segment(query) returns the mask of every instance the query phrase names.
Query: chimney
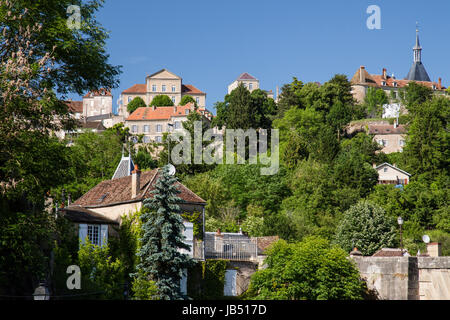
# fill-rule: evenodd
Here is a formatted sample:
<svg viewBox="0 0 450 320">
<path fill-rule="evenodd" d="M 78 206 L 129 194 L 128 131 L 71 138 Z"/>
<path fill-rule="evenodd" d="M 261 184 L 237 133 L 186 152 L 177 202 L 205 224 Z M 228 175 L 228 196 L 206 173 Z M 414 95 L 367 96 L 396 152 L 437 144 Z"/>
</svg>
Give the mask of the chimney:
<svg viewBox="0 0 450 320">
<path fill-rule="evenodd" d="M 365 75 L 364 70 L 365 72 L 365 68 L 364 66 L 360 66 L 360 83 L 364 83 L 366 82 Z"/>
<path fill-rule="evenodd" d="M 438 89 L 441 90 L 442 88 L 442 80 L 440 77 L 438 80 Z"/>
<path fill-rule="evenodd" d="M 427 252 L 430 257 L 440 257 L 442 254 L 441 243 L 433 242 L 427 244 Z"/>
<path fill-rule="evenodd" d="M 385 79 L 386 81 L 387 77 L 387 70 L 388 69 L 384 68 L 383 67 L 382 74 L 383 79 Z"/>
<path fill-rule="evenodd" d="M 133 172 L 132 170 L 132 182 L 131 189 L 132 199 L 136 198 L 139 193 L 140 189 L 140 176 L 141 172 L 138 168 L 138 165 L 135 165 L 135 168 Z"/>
</svg>

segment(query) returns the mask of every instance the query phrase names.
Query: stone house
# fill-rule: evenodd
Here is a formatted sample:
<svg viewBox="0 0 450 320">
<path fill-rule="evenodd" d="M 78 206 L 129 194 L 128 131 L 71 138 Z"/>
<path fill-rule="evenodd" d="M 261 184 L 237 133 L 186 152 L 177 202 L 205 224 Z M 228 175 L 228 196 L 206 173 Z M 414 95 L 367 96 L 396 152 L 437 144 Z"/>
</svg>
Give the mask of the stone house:
<svg viewBox="0 0 450 320">
<path fill-rule="evenodd" d="M 438 82 L 431 81 L 421 59 L 422 53 L 422 48 L 420 45 L 418 30 L 416 30 L 416 43 L 413 49 L 413 64 L 407 76 L 403 79 L 398 79 L 392 74 L 390 77 L 387 73 L 387 69 L 383 67 L 381 74 L 369 74 L 366 70 L 364 66 L 362 66 L 356 71 L 351 80 L 353 96 L 358 103 L 364 102 L 368 87 L 380 88 L 385 91 L 388 98 L 399 99 L 399 94 L 398 93 L 400 89 L 406 86 L 411 82 L 415 82 L 419 84 L 430 88 L 437 94 L 445 94 L 445 88 L 442 84 L 442 79 L 438 77 Z"/>
<path fill-rule="evenodd" d="M 405 141 L 406 127 L 403 125 L 377 124 L 368 124 L 367 128 L 368 134 L 373 135 L 373 139 L 382 147 L 381 151 L 387 154 L 395 152 L 402 152 L 405 145 Z"/>
<path fill-rule="evenodd" d="M 87 93 L 83 98 L 83 117 L 86 118 L 94 116 L 105 115 L 110 115 L 111 118 L 113 112 L 112 107 L 112 103 L 113 97 L 110 91 L 103 88 L 96 91 L 92 91 Z"/>
<path fill-rule="evenodd" d="M 183 129 L 181 122 L 185 122 L 190 112 L 195 112 L 194 103 L 189 103 L 184 106 L 156 107 L 142 107 L 135 110 L 125 121 L 125 126 L 130 129 L 130 133 L 135 135 L 142 134 L 144 135 L 143 142 L 148 143 L 153 141 L 158 143 L 162 142 L 163 133 L 171 131 L 175 131 Z M 198 108 L 197 112 L 201 114 L 207 121 L 211 121 L 210 113 L 204 108 Z"/>
<path fill-rule="evenodd" d="M 260 82 L 259 80 L 248 73 L 245 72 L 238 76 L 238 78 L 229 85 L 228 86 L 228 94 L 229 94 L 241 84 L 241 83 L 251 92 L 257 89 L 260 89 Z M 267 95 L 268 97 L 273 99 L 274 97 L 272 90 L 269 91 L 263 90 Z"/>
<path fill-rule="evenodd" d="M 154 190 L 156 182 L 160 173 L 159 169 L 142 172 L 135 165 L 133 170 L 133 163 L 130 157 L 123 156 L 112 179 L 101 182 L 63 210 L 68 219 L 77 224 L 79 237 L 83 241 L 87 236 L 92 243 L 99 245 L 107 243 L 108 237 L 115 234 L 114 226 L 119 226 L 121 223 L 122 216 L 138 211 L 142 208 L 144 199 L 153 197 L 152 190 Z M 204 216 L 204 209 L 206 202 L 178 181 L 177 188 L 180 192 L 178 195 L 184 202 L 179 204 L 183 212 L 200 212 Z M 193 244 L 195 240 L 193 233 L 193 223 L 184 220 L 186 241 L 187 244 L 191 245 L 191 251 L 186 253 L 192 256 L 202 254 L 196 252 Z"/>
<path fill-rule="evenodd" d="M 166 95 L 173 101 L 174 105 L 178 105 L 180 102 L 183 96 L 188 95 L 194 98 L 199 108 L 206 108 L 206 93 L 189 84 L 183 84 L 182 78 L 166 69 L 162 69 L 146 77 L 146 80 L 144 84 L 136 84 L 129 88 L 123 91 L 119 99 L 119 116 L 126 118 L 130 115 L 127 109 L 128 103 L 132 101 L 135 97 L 141 97 L 148 106 L 156 95 Z"/>
</svg>

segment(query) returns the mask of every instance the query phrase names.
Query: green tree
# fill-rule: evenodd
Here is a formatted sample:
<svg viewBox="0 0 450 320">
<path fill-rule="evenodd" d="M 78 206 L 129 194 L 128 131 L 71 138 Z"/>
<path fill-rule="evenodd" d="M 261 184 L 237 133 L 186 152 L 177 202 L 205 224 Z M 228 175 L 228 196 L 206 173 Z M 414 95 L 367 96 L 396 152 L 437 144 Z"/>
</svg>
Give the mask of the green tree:
<svg viewBox="0 0 450 320">
<path fill-rule="evenodd" d="M 183 96 L 179 104 L 181 106 L 183 106 L 189 103 L 194 103 L 195 108 L 196 108 L 198 107 L 197 103 L 193 97 L 189 95 L 184 95 L 186 96 Z"/>
<path fill-rule="evenodd" d="M 374 153 L 380 148 L 372 139 L 372 138 L 364 133 L 359 133 L 354 138 L 343 141 L 340 153 L 334 161 L 333 172 L 333 178 L 337 186 L 342 187 L 349 187 L 355 190 L 362 197 L 366 196 L 378 182 L 378 173 L 373 169 L 372 164 L 377 162 L 378 155 Z"/>
<path fill-rule="evenodd" d="M 382 116 L 383 110 L 383 105 L 389 103 L 387 95 L 384 90 L 377 88 L 372 87 L 368 87 L 366 95 L 364 102 L 364 104 L 366 108 L 368 116 L 372 118 L 376 117 L 380 118 Z"/>
<path fill-rule="evenodd" d="M 281 92 L 279 96 L 277 105 L 278 109 L 277 114 L 277 118 L 281 118 L 285 115 L 283 114 L 292 107 L 299 107 L 303 105 L 301 101 L 300 94 L 301 90 L 303 87 L 303 82 L 298 80 L 296 77 L 293 77 L 293 81 L 291 83 L 283 85 L 281 89 Z"/>
<path fill-rule="evenodd" d="M 120 68 L 109 64 L 105 48 L 108 34 L 93 16 L 103 2 L 96 0 L 83 4 L 81 29 L 68 29 L 67 24 L 67 8 L 74 3 L 68 0 L 0 1 L 0 92 L 0 119 L 0 200 L 2 211 L 0 218 L 1 239 L 0 248 L 2 255 L 9 258 L 0 260 L 1 280 L 1 290 L 4 295 L 13 291 L 17 295 L 31 294 L 39 280 L 47 277 L 50 269 L 49 256 L 54 243 L 52 238 L 54 221 L 44 210 L 49 190 L 69 180 L 70 158 L 66 146 L 50 138 L 51 132 L 73 128 L 75 122 L 71 120 L 67 105 L 61 100 L 71 93 L 81 94 L 104 87 L 109 89 L 117 87 Z M 20 239 L 11 244 L 6 238 Z M 22 253 L 28 256 L 24 261 Z"/>
<path fill-rule="evenodd" d="M 190 250 L 189 246 L 184 243 L 182 234 L 184 227 L 179 204 L 181 200 L 177 195 L 180 191 L 176 187 L 177 179 L 169 174 L 168 168 L 166 165 L 159 174 L 152 197 L 144 201 L 144 206 L 149 209 L 141 215 L 142 225 L 142 236 L 141 240 L 142 246 L 139 251 L 140 262 L 137 267 L 137 271 L 155 282 L 159 298 L 165 300 L 181 299 L 180 285 L 183 269 L 192 265 L 192 260 L 186 255 L 179 252 L 179 248 Z"/>
<path fill-rule="evenodd" d="M 407 163 L 406 170 L 414 175 L 425 175 L 431 178 L 444 173 L 449 176 L 449 171 L 450 147 L 449 143 L 450 139 L 450 134 L 448 130 L 448 120 L 450 117 L 450 100 L 443 97 L 438 98 L 434 98 L 421 104 L 412 105 L 408 107 L 410 122 L 407 134 L 406 145 L 404 148 L 404 157 Z"/>
<path fill-rule="evenodd" d="M 403 105 L 405 105 L 408 109 L 415 105 L 419 105 L 427 101 L 431 100 L 433 93 L 432 89 L 422 85 L 415 82 L 410 82 L 407 86 L 400 91 L 400 97 Z"/>
<path fill-rule="evenodd" d="M 358 270 L 354 264 L 347 259 L 347 253 L 338 247 L 332 247 L 327 240 L 312 237 L 297 243 L 288 243 L 281 240 L 271 246 L 265 261 L 267 268 L 256 272 L 251 278 L 248 296 L 252 299 L 287 300 L 362 300 L 366 289 L 364 282 L 360 279 Z"/>
<path fill-rule="evenodd" d="M 146 107 L 146 104 L 144 100 L 140 97 L 135 97 L 127 106 L 127 110 L 130 114 L 132 113 L 137 109 L 141 107 Z"/>
<path fill-rule="evenodd" d="M 123 292 L 124 288 L 123 284 L 124 278 L 124 272 L 122 262 L 118 259 L 114 259 L 110 254 L 109 246 L 102 247 L 91 244 L 86 237 L 86 242 L 80 246 L 80 249 L 78 253 L 78 261 L 81 272 L 81 276 L 82 290 L 87 293 L 92 292 L 96 294 L 88 298 L 93 299 L 106 299 L 117 300 L 123 298 Z"/>
<path fill-rule="evenodd" d="M 226 95 L 223 102 L 218 102 L 214 105 L 217 111 L 217 116 L 214 120 L 212 125 L 220 127 L 224 126 L 230 129 L 247 129 L 251 128 L 255 129 L 262 128 L 269 129 L 271 124 L 270 117 L 276 113 L 276 106 L 273 99 L 267 97 L 267 95 L 263 91 L 259 89 L 252 91 L 252 94 L 242 83 L 229 94 Z"/>
<path fill-rule="evenodd" d="M 166 95 L 156 95 L 152 100 L 149 105 L 150 106 L 162 107 L 165 106 L 173 106 L 174 104 L 172 100 Z"/>
<path fill-rule="evenodd" d="M 364 255 L 372 255 L 378 250 L 384 247 L 391 247 L 396 245 L 396 239 L 397 235 L 395 222 L 392 218 L 387 216 L 384 210 L 380 207 L 368 201 L 361 201 L 345 212 L 343 217 L 337 229 L 335 241 L 347 252 L 351 251 L 355 246 Z"/>
</svg>

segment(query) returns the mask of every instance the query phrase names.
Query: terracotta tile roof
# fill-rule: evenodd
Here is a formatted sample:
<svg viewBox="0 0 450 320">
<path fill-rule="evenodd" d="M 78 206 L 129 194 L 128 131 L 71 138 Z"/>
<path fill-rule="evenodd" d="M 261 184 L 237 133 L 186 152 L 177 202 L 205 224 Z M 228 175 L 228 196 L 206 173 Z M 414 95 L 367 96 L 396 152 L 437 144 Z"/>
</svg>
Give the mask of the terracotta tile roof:
<svg viewBox="0 0 450 320">
<path fill-rule="evenodd" d="M 70 111 L 74 113 L 83 113 L 83 102 L 81 101 L 74 101 L 68 100 L 70 101 L 64 101 L 69 108 L 69 112 Z"/>
<path fill-rule="evenodd" d="M 118 225 L 119 223 L 91 210 L 81 207 L 82 206 L 71 205 L 71 206 L 61 209 L 61 211 L 65 218 L 73 222 L 80 223 L 106 224 L 113 224 Z"/>
<path fill-rule="evenodd" d="M 131 198 L 131 186 L 132 176 L 128 176 L 112 180 L 107 180 L 100 183 L 74 202 L 74 205 L 77 205 L 85 207 L 106 207 L 119 204 L 131 202 L 138 202 L 153 196 L 151 192 L 154 188 L 156 182 L 158 178 L 158 168 L 150 171 L 142 172 L 140 178 L 140 191 L 135 199 Z M 178 195 L 181 199 L 189 203 L 205 204 L 205 201 L 179 182 L 177 184 L 178 191 L 182 191 Z"/>
<path fill-rule="evenodd" d="M 152 107 L 141 107 L 135 110 L 125 121 L 148 120 L 168 120 L 172 117 L 182 116 L 186 116 L 186 111 L 187 109 L 191 110 L 195 107 L 193 103 L 189 103 L 184 106 L 176 106 L 176 112 L 174 106 L 160 107 L 155 107 L 154 111 Z M 196 110 L 199 112 L 201 110 Z"/>
<path fill-rule="evenodd" d="M 237 79 L 238 80 L 257 80 L 256 78 L 252 76 L 248 73 L 245 72 L 241 74 Z"/>
<path fill-rule="evenodd" d="M 418 81 L 402 79 L 397 79 L 391 76 L 386 75 L 386 78 L 382 75 L 370 74 L 364 69 L 366 68 L 362 68 L 358 69 L 350 81 L 353 84 L 362 84 L 375 87 L 395 87 L 402 88 L 407 86 L 411 82 L 415 82 L 421 85 L 425 86 L 432 89 L 434 85 L 436 89 L 439 89 L 439 83 L 431 81 L 430 82 L 426 81 Z M 361 69 L 366 82 L 361 83 Z M 442 85 L 441 88 L 443 90 L 446 88 Z M 383 81 L 385 83 L 383 86 Z"/>
<path fill-rule="evenodd" d="M 111 92 L 108 90 L 104 88 L 102 88 L 100 89 L 95 91 L 91 91 L 86 94 L 83 98 L 89 98 L 93 93 L 93 96 L 112 96 Z"/>
<path fill-rule="evenodd" d="M 393 249 L 389 248 L 382 248 L 374 254 L 371 256 L 376 257 L 402 257 L 403 255 L 401 249 L 397 248 Z"/>
<path fill-rule="evenodd" d="M 279 240 L 279 237 L 277 236 L 266 236 L 264 237 L 259 237 L 255 238 L 257 239 L 258 252 L 259 254 L 263 254 L 267 248 L 269 248 L 270 245 Z"/>
<path fill-rule="evenodd" d="M 185 86 L 183 83 L 182 88 L 182 92 L 186 94 L 199 94 L 204 95 L 207 94 L 203 92 L 195 87 L 195 86 L 187 84 Z"/>
<path fill-rule="evenodd" d="M 136 84 L 131 87 L 123 91 L 122 92 L 122 93 L 131 94 L 141 94 L 146 93 L 146 84 Z"/>
<path fill-rule="evenodd" d="M 385 134 L 405 134 L 406 132 L 406 128 L 404 125 L 400 125 L 396 127 L 395 129 L 393 125 L 386 125 L 378 124 L 380 125 L 369 124 L 368 127 L 368 133 L 371 134 L 378 134 L 376 135 Z"/>
</svg>

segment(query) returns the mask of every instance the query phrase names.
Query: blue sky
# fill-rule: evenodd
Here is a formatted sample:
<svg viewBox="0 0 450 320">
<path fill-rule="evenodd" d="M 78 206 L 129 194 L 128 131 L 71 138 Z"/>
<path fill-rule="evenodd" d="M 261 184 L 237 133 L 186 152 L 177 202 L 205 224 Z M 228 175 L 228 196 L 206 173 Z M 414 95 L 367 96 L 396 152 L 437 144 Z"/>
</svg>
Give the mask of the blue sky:
<svg viewBox="0 0 450 320">
<path fill-rule="evenodd" d="M 146 75 L 165 68 L 182 77 L 185 84 L 191 84 L 207 93 L 207 107 L 215 113 L 213 106 L 216 101 L 223 100 L 228 85 L 242 72 L 248 72 L 260 80 L 261 88 L 275 91 L 277 85 L 281 86 L 291 81 L 294 75 L 304 82 L 317 81 L 323 83 L 337 73 L 343 73 L 350 77 L 363 64 L 370 73 L 380 74 L 383 67 L 398 78 L 405 78 L 412 63 L 412 50 L 415 40 L 415 24 L 419 21 L 421 44 L 423 48 L 422 59 L 431 79 L 435 82 L 440 76 L 445 86 L 450 85 L 450 18 L 450 0 L 425 1 L 409 0 L 341 0 L 303 1 L 229 0 L 225 1 L 209 0 L 106 0 L 104 7 L 97 14 L 98 21 L 111 33 L 107 48 L 112 65 L 123 65 L 119 89 L 113 90 L 115 111 L 120 92 L 137 83 L 144 83 Z M 378 5 L 381 10 L 381 30 L 369 30 L 365 23 L 370 15 L 365 12 L 369 5 Z"/>
</svg>

